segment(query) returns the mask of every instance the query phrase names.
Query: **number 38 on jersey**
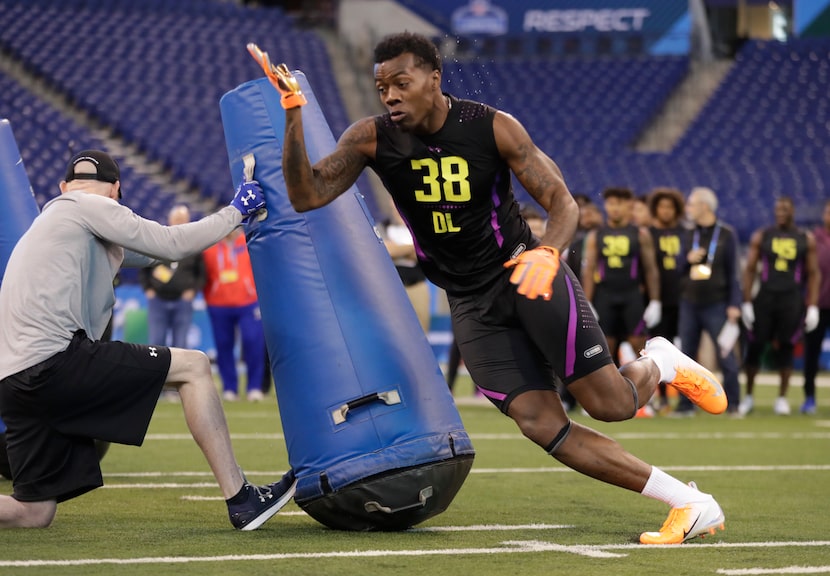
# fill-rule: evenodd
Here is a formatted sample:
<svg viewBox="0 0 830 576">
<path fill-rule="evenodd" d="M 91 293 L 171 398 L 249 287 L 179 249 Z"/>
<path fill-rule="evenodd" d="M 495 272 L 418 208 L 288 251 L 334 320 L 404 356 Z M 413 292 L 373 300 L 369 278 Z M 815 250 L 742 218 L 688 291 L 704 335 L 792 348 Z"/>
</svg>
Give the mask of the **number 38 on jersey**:
<svg viewBox="0 0 830 576">
<path fill-rule="evenodd" d="M 456 156 L 447 156 L 437 160 L 433 158 L 411 159 L 411 166 L 413 170 L 421 173 L 424 188 L 415 190 L 415 197 L 418 202 L 436 203 L 441 202 L 468 202 L 471 198 L 471 191 L 469 178 L 469 167 L 467 162 L 464 158 Z M 452 214 L 448 212 L 433 211 L 432 215 L 435 234 L 460 231 L 460 228 L 452 223 Z"/>
</svg>

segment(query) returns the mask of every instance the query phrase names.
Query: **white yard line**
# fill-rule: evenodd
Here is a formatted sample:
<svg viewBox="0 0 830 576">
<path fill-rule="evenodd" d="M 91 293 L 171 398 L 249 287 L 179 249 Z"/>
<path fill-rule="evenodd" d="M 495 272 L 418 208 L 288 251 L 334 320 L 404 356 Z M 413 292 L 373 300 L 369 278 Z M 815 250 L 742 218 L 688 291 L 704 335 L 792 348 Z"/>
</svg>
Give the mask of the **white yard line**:
<svg viewBox="0 0 830 576">
<path fill-rule="evenodd" d="M 746 465 L 742 466 L 660 466 L 662 470 L 678 472 L 782 472 L 796 471 L 807 472 L 823 472 L 830 471 L 830 465 Z M 120 473 L 114 472 L 105 474 L 105 479 L 116 478 L 212 478 L 212 474 L 207 471 L 173 471 L 169 472 L 155 471 L 147 472 L 126 472 Z M 562 467 L 527 467 L 505 468 L 472 468 L 470 474 L 496 474 L 573 473 L 573 469 Z M 216 487 L 216 483 L 168 483 L 151 483 L 105 484 L 103 488 L 115 489 L 126 488 L 191 488 Z M 281 476 L 286 471 L 245 471 L 250 476 Z"/>
<path fill-rule="evenodd" d="M 400 557 L 501 554 L 552 552 L 564 552 L 592 558 L 620 558 L 628 555 L 612 551 L 633 549 L 650 550 L 670 550 L 680 552 L 687 550 L 700 550 L 700 545 L 709 548 L 744 548 L 825 547 L 830 546 L 830 541 L 721 543 L 676 546 L 614 545 L 564 545 L 548 542 L 531 540 L 527 541 L 503 541 L 499 547 L 396 550 L 360 550 L 323 552 L 179 557 L 94 558 L 65 560 L 34 560 L 0 561 L 0 567 L 54 567 L 100 565 L 175 564 L 204 562 L 217 563 L 223 562 L 292 560 L 296 559 Z M 718 570 L 718 573 L 731 575 L 752 574 L 809 574 L 826 572 L 825 567 L 792 567 L 775 571 L 750 572 Z M 798 569 L 815 571 L 794 572 L 781 571 Z M 769 569 L 754 568 L 752 570 L 773 570 Z"/>
<path fill-rule="evenodd" d="M 716 573 L 728 576 L 744 576 L 767 575 L 813 574 L 821 574 L 830 573 L 830 566 L 791 566 L 779 568 L 762 568 L 758 567 L 754 568 L 730 569 L 718 569 Z"/>
</svg>

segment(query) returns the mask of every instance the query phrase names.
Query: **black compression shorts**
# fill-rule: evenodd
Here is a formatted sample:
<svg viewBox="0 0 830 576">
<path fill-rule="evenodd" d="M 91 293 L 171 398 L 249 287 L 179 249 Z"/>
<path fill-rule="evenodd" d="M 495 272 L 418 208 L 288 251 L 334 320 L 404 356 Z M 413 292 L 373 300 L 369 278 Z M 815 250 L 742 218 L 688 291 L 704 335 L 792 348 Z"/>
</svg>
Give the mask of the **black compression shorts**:
<svg viewBox="0 0 830 576">
<path fill-rule="evenodd" d="M 548 301 L 541 299 L 531 300 L 517 294 L 515 285 L 509 283 L 510 270 L 506 270 L 487 288 L 477 293 L 461 296 L 448 295 L 453 322 L 453 329 L 461 354 L 474 382 L 490 400 L 506 413 L 510 402 L 520 393 L 531 390 L 556 390 L 556 376 L 566 385 L 613 362 L 604 335 L 598 325 L 577 279 L 568 266 L 563 261 L 554 282 L 552 299 Z"/>
</svg>

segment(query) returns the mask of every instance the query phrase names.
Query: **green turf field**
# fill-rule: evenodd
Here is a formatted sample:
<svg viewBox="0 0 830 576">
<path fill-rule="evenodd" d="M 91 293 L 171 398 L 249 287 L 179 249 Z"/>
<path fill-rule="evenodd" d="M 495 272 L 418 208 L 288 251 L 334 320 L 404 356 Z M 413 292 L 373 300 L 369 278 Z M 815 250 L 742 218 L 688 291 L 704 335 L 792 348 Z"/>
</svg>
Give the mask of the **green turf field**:
<svg viewBox="0 0 830 576">
<path fill-rule="evenodd" d="M 357 533 L 332 531 L 305 515 L 293 502 L 257 532 L 235 532 L 229 524 L 226 509 L 204 460 L 188 433 L 178 404 L 160 404 L 143 448 L 113 446 L 103 462 L 106 487 L 59 506 L 54 526 L 46 530 L 15 530 L 0 532 L 0 574 L 250 575 L 259 574 L 313 575 L 549 575 L 592 575 L 809 574 L 830 573 L 830 538 L 822 532 L 830 513 L 830 389 L 819 389 L 819 415 L 807 418 L 796 413 L 802 392 L 796 383 L 789 395 L 796 412 L 788 418 L 772 415 L 773 386 L 756 389 L 756 413 L 742 420 L 702 415 L 686 419 L 641 419 L 615 424 L 590 424 L 620 441 L 631 452 L 716 495 L 726 514 L 726 531 L 681 546 L 645 547 L 636 544 L 640 531 L 658 529 L 667 514 L 666 505 L 581 476 L 560 465 L 519 435 L 512 422 L 489 406 L 463 402 L 459 411 L 478 451 L 473 470 L 448 511 L 404 533 Z M 225 405 L 238 458 L 253 482 L 275 481 L 288 465 L 275 402 L 272 395 L 263 404 L 234 403 Z M 0 493 L 11 493 L 11 483 L 0 480 Z M 468 380 L 460 383 L 459 398 L 469 393 Z M 576 415 L 575 420 L 589 424 L 590 418 Z"/>
</svg>

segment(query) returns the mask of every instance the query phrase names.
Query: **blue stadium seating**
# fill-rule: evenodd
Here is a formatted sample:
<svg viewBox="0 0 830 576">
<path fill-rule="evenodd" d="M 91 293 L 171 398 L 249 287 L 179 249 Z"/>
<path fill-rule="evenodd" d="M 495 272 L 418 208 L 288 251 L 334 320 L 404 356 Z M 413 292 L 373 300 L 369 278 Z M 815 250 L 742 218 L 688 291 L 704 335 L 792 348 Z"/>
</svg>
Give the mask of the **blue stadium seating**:
<svg viewBox="0 0 830 576">
<path fill-rule="evenodd" d="M 719 194 L 722 216 L 736 227 L 744 242 L 755 228 L 772 222 L 772 198 L 788 194 L 797 202 L 797 221 L 805 225 L 817 223 L 830 179 L 830 39 L 777 42 L 749 42 L 742 48 L 729 75 L 674 150 L 668 154 L 645 154 L 632 151 L 632 143 L 684 76 L 688 62 L 676 57 L 553 60 L 521 59 L 445 63 L 445 80 L 449 92 L 487 102 L 517 116 L 539 145 L 560 164 L 571 190 L 597 198 L 607 185 L 625 185 L 642 194 L 657 186 L 671 185 L 687 191 L 696 186 L 709 186 Z M 516 192 L 520 202 L 533 202 L 520 187 Z"/>
<path fill-rule="evenodd" d="M 632 144 L 686 74 L 688 62 L 682 57 L 544 58 L 518 50 L 506 57 L 494 51 L 492 57 L 445 62 L 445 88 L 450 92 L 492 104 L 520 118 L 542 149 L 558 161 L 572 190 L 597 198 L 606 185 L 626 185 L 643 194 L 655 186 L 671 185 L 686 191 L 701 184 L 714 188 L 722 199 L 722 215 L 737 227 L 743 241 L 757 227 L 772 221 L 772 198 L 785 194 L 796 199 L 800 224 L 815 222 L 830 176 L 830 39 L 783 42 L 746 42 L 726 79 L 674 150 L 666 154 L 635 152 Z M 306 72 L 336 137 L 349 125 L 322 41 L 312 32 L 300 29 L 281 10 L 243 7 L 232 3 L 201 0 L 0 0 L 3 21 L 15 23 L 0 29 L 0 47 L 147 154 L 216 201 L 227 201 L 232 191 L 217 100 L 227 91 L 261 73 L 243 47 L 252 39 L 277 58 Z M 5 79 L 0 98 L 0 112 L 12 120 L 28 165 L 39 195 L 60 176 L 53 171 L 48 186 L 40 170 L 61 154 L 78 129 L 29 94 L 21 93 Z M 142 207 L 164 204 L 158 191 L 151 192 Z M 533 202 L 519 186 L 516 193 L 521 202 Z M 378 215 L 372 194 L 366 195 L 371 210 Z M 37 124 L 17 128 L 37 116 Z"/>
<path fill-rule="evenodd" d="M 786 43 L 754 41 L 746 43 L 737 56 L 735 65 L 700 115 L 681 140 L 670 156 L 674 162 L 685 164 L 695 161 L 721 180 L 718 189 L 728 219 L 737 222 L 745 240 L 753 228 L 772 221 L 772 198 L 784 195 L 792 197 L 797 205 L 797 221 L 803 224 L 819 222 L 822 202 L 829 196 L 830 176 L 830 39 L 805 39 Z"/>
<path fill-rule="evenodd" d="M 666 57 L 658 59 L 635 58 L 594 60 L 576 59 L 541 61 L 529 59 L 521 61 L 445 63 L 444 80 L 448 91 L 488 103 L 514 115 L 524 124 L 538 145 L 559 163 L 572 190 L 596 196 L 605 186 L 613 184 L 642 185 L 645 179 L 656 178 L 660 185 L 670 183 L 666 173 L 652 156 L 632 153 L 628 150 L 652 117 L 686 73 L 688 60 L 680 57 Z M 524 190 L 517 186 L 517 197 L 521 203 L 533 202 Z M 645 166 L 653 162 L 659 169 L 652 176 Z"/>
<path fill-rule="evenodd" d="M 152 160 L 159 161 L 176 176 L 199 188 L 203 195 L 220 203 L 229 201 L 232 191 L 218 102 L 223 93 L 262 74 L 245 49 L 245 43 L 253 40 L 275 57 L 307 72 L 334 134 L 338 136 L 349 123 L 333 77 L 324 44 L 315 33 L 295 28 L 291 19 L 278 9 L 246 8 L 232 3 L 203 0 L 144 1 L 116 0 L 3 0 L 0 4 L 5 20 L 16 25 L 0 29 L 0 46 L 71 99 L 78 106 L 140 148 Z"/>
<path fill-rule="evenodd" d="M 58 184 L 63 178 L 65 165 L 73 153 L 85 148 L 101 147 L 103 143 L 86 129 L 60 114 L 56 109 L 6 75 L 0 73 L 0 117 L 8 119 L 12 126 L 38 205 L 42 207 L 49 200 L 59 194 Z M 137 212 L 154 218 L 158 214 L 165 214 L 176 201 L 173 195 L 162 190 L 145 177 L 135 172 L 123 162 L 122 179 L 124 183 L 124 203 Z"/>
</svg>

